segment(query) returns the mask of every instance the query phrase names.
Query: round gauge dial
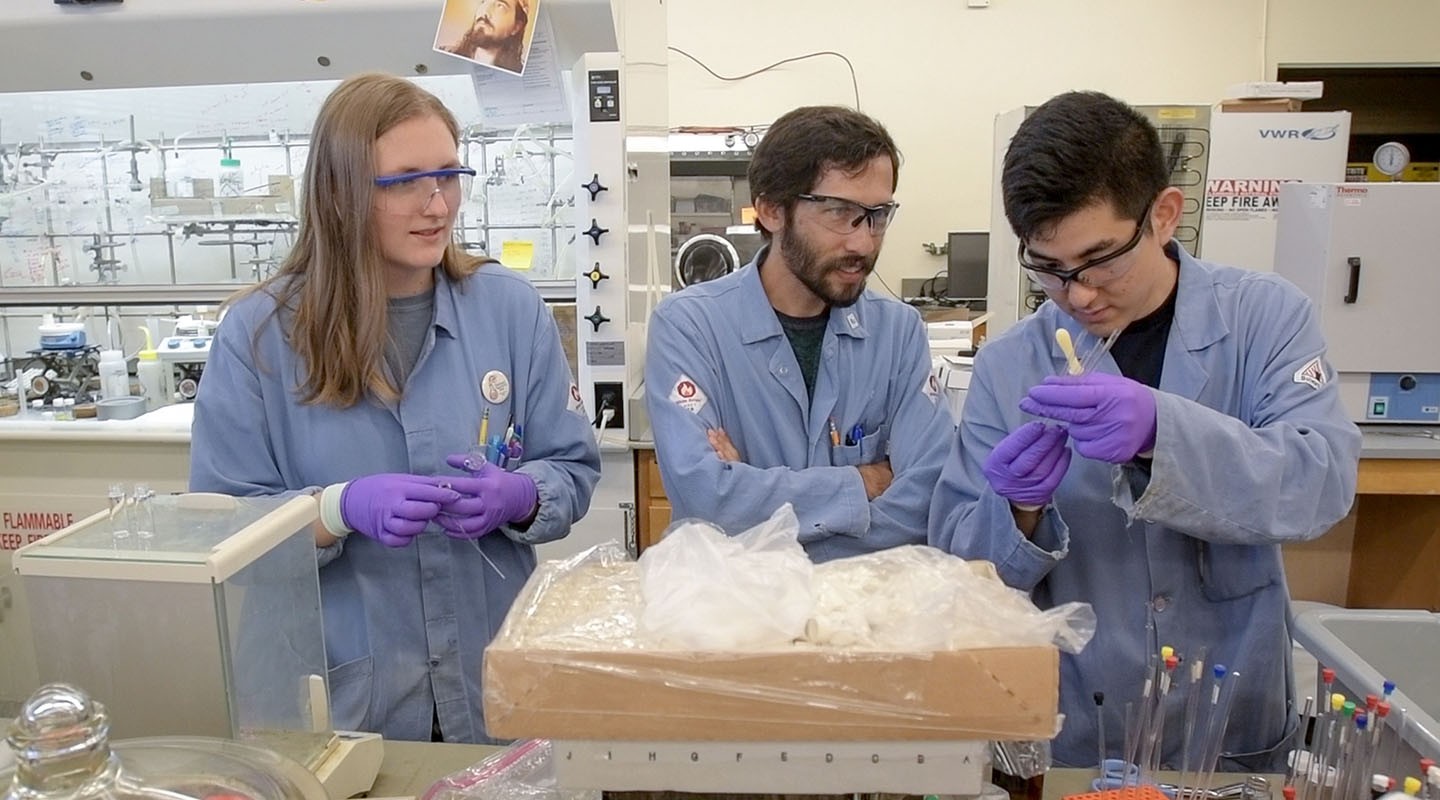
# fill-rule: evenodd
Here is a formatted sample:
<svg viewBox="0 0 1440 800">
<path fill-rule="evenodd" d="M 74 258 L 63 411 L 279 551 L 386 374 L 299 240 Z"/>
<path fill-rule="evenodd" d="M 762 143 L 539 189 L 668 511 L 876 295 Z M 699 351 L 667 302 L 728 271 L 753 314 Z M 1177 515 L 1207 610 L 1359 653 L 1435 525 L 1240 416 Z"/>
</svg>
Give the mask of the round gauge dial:
<svg viewBox="0 0 1440 800">
<path fill-rule="evenodd" d="M 1400 175 L 1410 163 L 1410 154 L 1407 148 L 1402 143 L 1392 141 L 1380 145 L 1375 152 L 1373 159 L 1376 168 L 1382 173 L 1388 176 L 1393 177 Z"/>
</svg>

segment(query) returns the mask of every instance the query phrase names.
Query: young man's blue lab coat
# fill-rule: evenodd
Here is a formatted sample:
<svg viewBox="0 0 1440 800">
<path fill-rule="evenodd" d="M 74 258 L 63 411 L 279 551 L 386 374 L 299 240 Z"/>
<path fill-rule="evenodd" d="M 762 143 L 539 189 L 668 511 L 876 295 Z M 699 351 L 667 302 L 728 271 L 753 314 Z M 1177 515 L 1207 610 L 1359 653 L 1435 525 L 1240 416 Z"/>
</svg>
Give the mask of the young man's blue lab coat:
<svg viewBox="0 0 1440 800">
<path fill-rule="evenodd" d="M 966 558 L 991 560 L 1008 584 L 1031 592 L 1041 608 L 1077 600 L 1093 604 L 1098 620 L 1097 634 L 1080 655 L 1061 657 L 1061 700 L 1065 727 L 1054 743 L 1054 757 L 1062 765 L 1093 765 L 1097 758 L 1094 692 L 1103 690 L 1109 755 L 1120 757 L 1125 703 L 1138 700 L 1148 656 L 1167 644 L 1192 660 L 1207 646 L 1206 660 L 1240 672 L 1223 751 L 1256 769 L 1284 767 L 1283 744 L 1294 718 L 1288 597 L 1279 544 L 1318 537 L 1346 515 L 1354 497 L 1361 436 L 1342 409 L 1319 327 L 1308 298 L 1277 276 L 1198 262 L 1173 244 L 1166 251 L 1180 262 L 1178 291 L 1157 398 L 1157 433 L 1149 482 L 1137 463 L 1120 467 L 1076 456 L 1031 541 L 1016 529 L 1008 501 L 988 486 L 981 464 L 1000 439 L 1030 419 L 1017 406 L 1031 386 L 1063 370 L 1065 359 L 1053 337 L 1057 327 L 1069 328 L 1082 356 L 1093 339 L 1051 302 L 979 351 L 956 444 L 945 465 L 931 508 L 930 544 Z M 1162 745 L 1166 763 L 1179 768 L 1185 692 L 1171 690 Z M 1119 374 L 1108 354 L 1096 369 Z M 1198 763 L 1199 734 L 1195 736 L 1191 764 Z"/>
<path fill-rule="evenodd" d="M 723 278 L 695 285 L 662 300 L 650 318 L 645 373 L 646 397 L 662 479 L 676 520 L 699 517 L 735 534 L 767 519 L 782 503 L 793 503 L 800 525 L 800 540 L 813 560 L 820 561 L 925 541 L 926 511 L 954 425 L 933 381 L 927 336 L 916 310 L 867 289 L 853 306 L 831 308 L 811 401 L 791 345 L 762 287 L 759 271 L 768 247 L 748 266 Z M 887 491 L 869 502 L 857 465 L 877 462 L 888 457 L 895 479 Z M 722 462 L 706 441 L 709 428 L 722 428 L 741 454 L 741 463 Z M 849 444 L 857 424 L 863 436 Z M 831 421 L 841 442 L 833 445 Z"/>
<path fill-rule="evenodd" d="M 484 406 L 490 409 L 489 432 L 503 434 L 510 418 L 524 427 L 523 461 L 517 469 L 536 479 L 539 514 L 524 531 L 506 526 L 477 540 L 452 539 L 433 523 L 407 547 L 390 549 L 358 532 L 319 552 L 325 639 L 334 725 L 339 729 L 377 731 L 390 739 L 430 741 L 434 708 L 447 741 L 485 742 L 481 681 L 482 654 L 536 563 L 532 545 L 564 537 L 586 511 L 599 475 L 599 452 L 574 388 L 553 317 L 531 285 L 496 264 L 488 264 L 457 286 L 436 269 L 434 321 L 397 407 L 366 399 L 348 409 L 300 403 L 297 384 L 304 371 L 273 315 L 274 297 L 258 292 L 234 304 L 219 328 L 201 384 L 192 432 L 190 489 L 246 496 L 316 488 L 374 473 L 459 474 L 444 463 L 448 454 L 465 453 L 476 440 Z M 510 390 L 503 402 L 487 403 L 480 391 L 482 377 L 494 369 L 509 378 Z"/>
</svg>

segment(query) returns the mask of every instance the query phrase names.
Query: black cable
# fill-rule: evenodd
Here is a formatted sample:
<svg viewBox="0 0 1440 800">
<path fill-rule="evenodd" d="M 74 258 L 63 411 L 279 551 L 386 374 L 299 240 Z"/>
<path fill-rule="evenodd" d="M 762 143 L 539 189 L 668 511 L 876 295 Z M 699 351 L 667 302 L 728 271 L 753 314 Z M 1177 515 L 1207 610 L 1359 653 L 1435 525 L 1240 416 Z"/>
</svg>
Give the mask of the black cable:
<svg viewBox="0 0 1440 800">
<path fill-rule="evenodd" d="M 852 63 L 845 55 L 835 51 L 817 51 L 783 59 L 774 63 L 738 76 L 724 76 L 716 72 L 692 54 L 670 45 L 667 49 L 688 58 L 718 80 L 729 82 L 740 81 L 765 72 L 785 64 L 821 56 L 833 56 L 839 58 L 845 63 L 849 70 L 855 98 L 855 107 L 857 111 L 861 109 L 856 72 Z"/>
<path fill-rule="evenodd" d="M 870 273 L 881 282 L 881 283 L 890 294 L 898 300 L 903 302 L 903 298 L 892 289 L 889 286 L 879 274 L 878 269 Z"/>
</svg>

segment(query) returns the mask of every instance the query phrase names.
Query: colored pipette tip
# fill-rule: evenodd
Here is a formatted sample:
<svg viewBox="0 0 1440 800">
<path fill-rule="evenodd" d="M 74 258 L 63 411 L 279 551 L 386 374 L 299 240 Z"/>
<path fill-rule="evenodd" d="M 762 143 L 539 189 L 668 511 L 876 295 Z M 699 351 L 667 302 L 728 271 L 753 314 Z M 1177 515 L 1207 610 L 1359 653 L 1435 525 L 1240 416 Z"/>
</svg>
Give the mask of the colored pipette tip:
<svg viewBox="0 0 1440 800">
<path fill-rule="evenodd" d="M 1365 698 L 1365 707 L 1370 710 L 1374 710 L 1378 706 L 1379 698 L 1373 694 L 1367 694 Z"/>
<path fill-rule="evenodd" d="M 1055 340 L 1067 359 L 1067 372 L 1071 375 L 1080 375 L 1083 370 L 1080 362 L 1075 352 L 1073 343 L 1069 331 L 1063 328 L 1057 328 L 1055 332 Z"/>
<path fill-rule="evenodd" d="M 1166 670 L 1168 671 L 1172 671 L 1179 665 L 1179 660 L 1174 654 L 1166 657 L 1164 661 Z"/>
<path fill-rule="evenodd" d="M 1417 795 L 1422 785 L 1421 781 L 1417 778 L 1413 776 L 1407 776 L 1404 780 L 1403 788 L 1406 794 Z"/>
<path fill-rule="evenodd" d="M 1162 659 L 1169 659 L 1174 656 L 1175 652 L 1173 646 L 1162 646 L 1160 652 Z"/>
<path fill-rule="evenodd" d="M 1397 686 L 1396 683 L 1390 680 L 1384 680 L 1382 686 L 1384 696 L 1387 698 L 1394 692 Z"/>
<path fill-rule="evenodd" d="M 1391 709 L 1391 705 L 1387 702 L 1381 701 L 1377 706 L 1375 710 L 1376 715 L 1381 718 L 1387 717 Z"/>
<path fill-rule="evenodd" d="M 1212 668 L 1212 672 L 1215 679 L 1223 679 L 1227 673 L 1227 668 L 1221 664 L 1217 664 Z"/>
<path fill-rule="evenodd" d="M 1322 669 L 1321 673 L 1322 675 L 1322 680 L 1327 686 L 1334 683 L 1335 677 L 1335 671 L 1331 668 L 1326 667 Z"/>
<path fill-rule="evenodd" d="M 1330 698 L 1331 710 L 1337 712 L 1341 711 L 1344 707 L 1346 700 L 1345 696 L 1341 693 L 1333 693 Z"/>
<path fill-rule="evenodd" d="M 1367 729 L 1368 721 L 1367 715 L 1363 712 L 1357 711 L 1354 716 L 1354 720 L 1357 728 L 1357 730 L 1363 731 Z"/>
<path fill-rule="evenodd" d="M 1346 701 L 1342 708 L 1344 714 L 1348 717 L 1353 717 L 1356 710 L 1355 704 L 1351 701 Z"/>
<path fill-rule="evenodd" d="M 1282 787 L 1282 794 L 1285 800 L 1295 800 L 1296 794 L 1296 788 L 1292 785 Z"/>
</svg>

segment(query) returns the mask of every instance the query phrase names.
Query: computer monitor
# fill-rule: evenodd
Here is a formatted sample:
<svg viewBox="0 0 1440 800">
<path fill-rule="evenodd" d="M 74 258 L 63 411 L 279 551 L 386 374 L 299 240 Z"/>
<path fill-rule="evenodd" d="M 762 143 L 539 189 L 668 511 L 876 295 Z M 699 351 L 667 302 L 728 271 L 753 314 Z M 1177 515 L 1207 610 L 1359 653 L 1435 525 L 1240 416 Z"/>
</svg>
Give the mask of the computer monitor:
<svg viewBox="0 0 1440 800">
<path fill-rule="evenodd" d="M 952 301 L 963 302 L 972 308 L 983 308 L 987 294 L 988 282 L 988 259 L 989 251 L 988 232 L 950 232 L 948 236 L 948 266 L 945 296 Z"/>
</svg>

